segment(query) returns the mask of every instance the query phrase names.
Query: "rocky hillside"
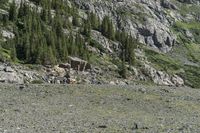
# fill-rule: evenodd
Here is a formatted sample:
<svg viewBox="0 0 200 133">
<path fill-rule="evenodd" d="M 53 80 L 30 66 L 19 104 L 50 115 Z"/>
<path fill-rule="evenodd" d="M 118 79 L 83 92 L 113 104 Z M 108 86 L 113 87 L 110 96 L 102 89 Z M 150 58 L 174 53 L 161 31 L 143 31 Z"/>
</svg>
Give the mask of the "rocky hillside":
<svg viewBox="0 0 200 133">
<path fill-rule="evenodd" d="M 14 68 L 16 63 L 25 64 L 41 64 L 43 65 L 38 72 L 40 76 L 29 82 L 41 80 L 42 82 L 57 83 L 72 83 L 70 82 L 95 84 L 99 83 L 120 84 L 145 83 L 153 83 L 161 85 L 171 85 L 169 86 L 185 85 L 193 87 L 200 87 L 200 39 L 200 21 L 199 10 L 200 6 L 198 0 L 103 0 L 57 0 L 59 1 L 52 0 L 48 2 L 45 0 L 40 1 L 32 0 L 25 0 L 25 2 L 20 0 L 10 1 L 4 0 L 0 5 L 0 44 L 0 58 L 2 62 L 13 62 L 11 66 Z M 5 76 L 1 76 L 6 72 L 4 68 L 2 72 L 0 70 L 0 79 Z"/>
</svg>

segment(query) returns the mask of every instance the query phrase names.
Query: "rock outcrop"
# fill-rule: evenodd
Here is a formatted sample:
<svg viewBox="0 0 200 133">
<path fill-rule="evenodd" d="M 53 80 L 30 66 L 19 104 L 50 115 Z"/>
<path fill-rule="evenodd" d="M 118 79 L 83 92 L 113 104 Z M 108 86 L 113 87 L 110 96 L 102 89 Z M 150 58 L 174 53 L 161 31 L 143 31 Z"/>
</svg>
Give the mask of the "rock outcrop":
<svg viewBox="0 0 200 133">
<path fill-rule="evenodd" d="M 22 66 L 18 66 L 16 65 L 14 66 L 6 64 L 0 64 L 0 82 L 3 83 L 15 83 L 20 84 L 27 83 L 31 83 L 32 81 L 41 80 L 42 74 L 40 74 L 40 73 L 33 70 L 27 70 L 27 68 L 22 68 Z"/>
<path fill-rule="evenodd" d="M 71 65 L 71 69 L 72 68 L 79 71 L 83 71 L 91 69 L 91 65 L 86 61 L 76 57 L 73 57 L 69 56 L 69 61 Z"/>
<path fill-rule="evenodd" d="M 111 17 L 114 22 L 116 27 L 122 30 L 124 30 L 128 33 L 130 33 L 141 42 L 160 50 L 164 52 L 168 52 L 176 42 L 176 37 L 170 29 L 172 23 L 173 23 L 174 19 L 172 16 L 168 15 L 167 10 L 166 12 L 165 8 L 170 8 L 172 12 L 178 8 L 173 2 L 169 0 L 165 1 L 161 0 L 156 1 L 152 0 L 153 1 L 147 0 L 122 0 L 120 1 L 116 0 L 110 1 L 100 0 L 96 1 L 86 0 L 74 0 L 76 4 L 79 7 L 84 10 L 93 12 L 99 15 L 100 19 L 104 19 L 102 18 L 107 15 Z"/>
<path fill-rule="evenodd" d="M 172 76 L 168 74 L 165 72 L 157 70 L 151 66 L 147 64 L 145 64 L 144 67 L 144 72 L 146 76 L 150 77 L 151 80 L 156 84 L 160 85 L 175 86 L 180 86 L 184 85 L 184 80 L 180 77 L 177 75 L 172 75 Z"/>
</svg>

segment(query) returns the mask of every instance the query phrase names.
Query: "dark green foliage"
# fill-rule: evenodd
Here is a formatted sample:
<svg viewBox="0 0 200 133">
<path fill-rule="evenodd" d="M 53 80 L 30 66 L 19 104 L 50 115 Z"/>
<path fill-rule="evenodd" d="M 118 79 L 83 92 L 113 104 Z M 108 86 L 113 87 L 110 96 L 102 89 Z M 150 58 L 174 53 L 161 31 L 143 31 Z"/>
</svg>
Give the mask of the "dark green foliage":
<svg viewBox="0 0 200 133">
<path fill-rule="evenodd" d="M 100 24 L 101 26 L 100 20 L 98 16 L 95 15 L 97 14 L 95 14 L 91 12 L 92 13 L 88 13 L 88 21 L 90 22 L 91 26 L 91 28 L 95 30 L 99 30 L 100 28 Z"/>
<path fill-rule="evenodd" d="M 16 44 L 12 43 L 11 54 L 11 60 L 16 61 L 17 59 L 16 50 L 15 45 Z"/>
<path fill-rule="evenodd" d="M 126 78 L 127 76 L 127 69 L 125 65 L 125 54 L 121 55 L 123 56 L 122 59 L 122 63 L 119 67 L 119 74 L 123 77 L 121 78 Z M 124 52 L 123 51 L 123 53 L 124 53 Z"/>
<path fill-rule="evenodd" d="M 80 24 L 79 20 L 77 16 L 73 16 L 72 23 L 74 26 L 80 26 Z"/>
<path fill-rule="evenodd" d="M 9 19 L 7 15 L 6 14 L 2 14 L 1 16 L 0 14 L 0 22 L 1 20 L 3 25 L 5 28 L 8 24 Z"/>
<path fill-rule="evenodd" d="M 112 40 L 116 39 L 115 38 L 115 32 L 113 23 L 110 19 L 109 16 L 105 16 L 102 22 L 101 29 L 102 34 Z"/>
<path fill-rule="evenodd" d="M 185 84 L 191 87 L 196 88 L 200 88 L 200 83 L 199 85 L 200 79 L 199 77 L 200 73 L 200 67 L 190 66 L 186 66 L 188 65 L 184 66 L 185 73 L 182 73 L 180 74 L 183 78 L 185 82 Z"/>
<path fill-rule="evenodd" d="M 14 62 L 17 59 L 26 63 L 49 64 L 55 64 L 58 62 L 67 61 L 68 55 L 77 56 L 82 57 L 80 58 L 88 59 L 88 53 L 85 47 L 85 40 L 81 36 L 79 32 L 76 37 L 69 35 L 65 34 L 64 31 L 65 29 L 70 30 L 73 24 L 69 21 L 69 16 L 73 16 L 73 23 L 75 26 L 79 26 L 80 24 L 77 13 L 77 9 L 69 7 L 66 1 L 60 0 L 54 0 L 50 1 L 46 0 L 30 0 L 37 5 L 42 6 L 40 13 L 37 8 L 31 7 L 27 4 L 22 2 L 18 10 L 14 2 L 10 5 L 9 16 L 9 20 L 8 20 L 4 18 L 5 24 L 8 21 L 14 22 L 15 39 L 8 40 L 4 46 L 4 48 L 11 50 L 11 58 Z M 90 36 L 91 26 L 89 21 L 87 24 L 85 22 L 85 27 L 84 34 L 88 37 Z M 52 15 L 51 9 L 55 9 L 55 15 Z"/>
<path fill-rule="evenodd" d="M 90 38 L 91 34 L 91 24 L 89 20 L 85 21 L 83 28 L 83 34 L 87 36 L 86 37 Z"/>
<path fill-rule="evenodd" d="M 134 51 L 138 43 L 132 36 L 127 34 L 126 32 L 122 31 L 117 31 L 115 32 L 114 28 L 113 23 L 108 16 L 105 16 L 101 25 L 101 30 L 102 34 L 112 40 L 115 40 L 121 43 L 122 47 L 121 45 L 121 60 L 125 60 L 124 61 L 129 63 L 130 65 L 134 65 L 135 63 L 135 51 Z"/>
<path fill-rule="evenodd" d="M 10 6 L 9 15 L 9 20 L 12 21 L 16 21 L 17 17 L 17 7 L 15 2 L 14 0 Z"/>
<path fill-rule="evenodd" d="M 132 37 L 128 35 L 123 32 L 119 32 L 115 33 L 114 25 L 111 19 L 106 15 L 101 23 L 97 15 L 91 12 L 87 12 L 87 19 L 85 20 L 79 16 L 77 9 L 74 5 L 72 6 L 68 6 L 68 2 L 64 0 L 29 0 L 32 2 L 38 6 L 34 7 L 33 7 L 23 1 L 20 5 L 18 9 L 13 1 L 10 5 L 9 16 L 0 17 L 5 25 L 10 23 L 13 29 L 16 38 L 7 41 L 3 48 L 10 50 L 12 60 L 27 63 L 47 64 L 49 65 L 67 61 L 68 55 L 72 56 L 76 56 L 86 60 L 89 60 L 90 55 L 87 49 L 86 44 L 96 47 L 102 52 L 107 52 L 104 48 L 94 40 L 92 40 L 91 35 L 91 30 L 97 30 L 101 32 L 106 37 L 111 40 L 117 41 L 121 43 L 124 57 L 120 57 L 124 64 L 127 62 L 132 65 L 135 63 L 134 50 L 136 41 Z M 41 9 L 39 12 L 38 5 Z M 122 64 L 123 68 L 125 68 Z"/>
<path fill-rule="evenodd" d="M 122 31 L 117 31 L 116 36 L 117 37 L 115 37 L 117 41 L 118 41 L 122 44 L 121 48 L 122 46 L 121 50 L 122 48 L 121 52 L 122 51 L 121 55 L 121 59 L 123 59 L 129 63 L 130 65 L 134 65 L 135 63 L 135 51 L 134 51 L 138 43 L 131 35 L 129 35 L 123 31 L 121 32 Z"/>
</svg>

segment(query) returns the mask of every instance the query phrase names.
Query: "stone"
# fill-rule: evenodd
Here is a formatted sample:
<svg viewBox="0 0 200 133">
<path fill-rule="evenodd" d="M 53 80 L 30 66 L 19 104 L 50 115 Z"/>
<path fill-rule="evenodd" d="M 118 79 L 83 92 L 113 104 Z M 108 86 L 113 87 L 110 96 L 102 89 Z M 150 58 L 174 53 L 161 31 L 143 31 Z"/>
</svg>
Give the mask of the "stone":
<svg viewBox="0 0 200 133">
<path fill-rule="evenodd" d="M 145 94 L 147 92 L 145 88 L 139 88 L 138 91 Z"/>
<path fill-rule="evenodd" d="M 4 71 L 5 70 L 5 66 L 1 65 L 0 66 L 0 71 Z"/>
<path fill-rule="evenodd" d="M 165 8 L 177 10 L 177 9 L 176 5 L 175 5 L 168 0 L 161 0 L 161 6 Z"/>
<path fill-rule="evenodd" d="M 11 72 L 0 72 L 0 82 L 7 83 L 16 83 L 23 84 L 24 83 L 24 79 L 23 81 L 24 78 L 22 77 L 24 76 L 15 72 L 9 73 Z"/>
<path fill-rule="evenodd" d="M 108 84 L 112 85 L 116 85 L 117 84 L 113 81 L 109 81 L 111 82 Z"/>
<path fill-rule="evenodd" d="M 119 80 L 118 85 L 123 86 L 127 85 L 127 83 L 123 81 L 120 81 Z"/>
<path fill-rule="evenodd" d="M 15 37 L 14 33 L 11 33 L 13 32 L 3 30 L 1 33 L 4 38 L 6 38 L 11 39 Z"/>
<path fill-rule="evenodd" d="M 107 126 L 105 125 L 102 125 L 98 126 L 98 128 L 107 128 Z"/>
<path fill-rule="evenodd" d="M 57 65 L 58 66 L 54 66 L 52 73 L 55 72 L 56 76 L 63 77 L 67 74 L 66 73 L 65 69 L 61 68 Z"/>
<path fill-rule="evenodd" d="M 103 73 L 101 68 L 97 67 L 94 67 L 93 70 L 95 74 L 102 74 Z"/>
<path fill-rule="evenodd" d="M 88 62 L 77 57 L 73 57 L 69 56 L 68 59 L 69 57 L 69 61 L 71 65 L 71 68 L 75 69 L 73 70 L 83 71 L 87 70 L 91 70 L 91 66 Z"/>
<path fill-rule="evenodd" d="M 178 75 L 174 75 L 172 78 L 172 83 L 173 81 L 174 85 L 179 86 L 183 86 L 184 84 L 184 80 L 180 77 Z"/>
<path fill-rule="evenodd" d="M 6 73 L 7 72 L 14 72 L 14 68 L 13 70 L 10 66 L 8 66 L 4 69 Z"/>
<path fill-rule="evenodd" d="M 76 84 L 77 83 L 76 79 L 70 78 L 69 80 L 70 82 L 68 83 L 72 84 Z"/>
<path fill-rule="evenodd" d="M 20 84 L 19 87 L 20 90 L 22 90 L 26 87 L 25 86 L 24 84 Z"/>
<path fill-rule="evenodd" d="M 61 63 L 61 65 L 60 63 L 58 67 L 66 69 L 70 69 L 71 67 L 72 66 L 68 63 Z"/>
<path fill-rule="evenodd" d="M 145 74 L 149 76 L 153 82 L 159 85 L 175 86 L 183 85 L 184 83 L 183 79 L 176 75 L 172 76 L 168 74 L 165 72 L 157 70 L 151 66 L 147 64 L 145 64 L 144 67 Z"/>
</svg>

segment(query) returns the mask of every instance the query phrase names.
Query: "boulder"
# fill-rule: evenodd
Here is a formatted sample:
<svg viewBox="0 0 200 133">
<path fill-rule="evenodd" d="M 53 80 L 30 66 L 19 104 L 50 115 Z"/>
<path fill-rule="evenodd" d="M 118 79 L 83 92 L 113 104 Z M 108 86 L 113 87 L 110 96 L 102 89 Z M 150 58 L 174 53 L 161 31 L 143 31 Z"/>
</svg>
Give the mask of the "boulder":
<svg viewBox="0 0 200 133">
<path fill-rule="evenodd" d="M 5 72 L 12 72 L 10 73 L 14 72 L 14 68 L 13 70 L 10 66 L 6 66 L 8 67 L 5 67 L 4 71 L 5 69 Z"/>
<path fill-rule="evenodd" d="M 86 61 L 76 57 L 73 57 L 69 56 L 69 61 L 71 65 L 71 69 L 72 68 L 75 70 L 81 71 L 90 70 L 91 69 L 91 65 Z"/>
<path fill-rule="evenodd" d="M 144 69 L 145 69 L 144 72 L 145 70 L 145 75 L 149 76 L 153 82 L 159 85 L 175 86 L 185 85 L 184 84 L 184 83 L 183 79 L 176 75 L 170 76 L 172 75 L 170 75 L 165 72 L 157 70 L 151 66 L 147 64 L 145 64 Z"/>
<path fill-rule="evenodd" d="M 16 83 L 23 84 L 24 82 L 23 75 L 19 74 L 15 72 L 9 73 L 11 72 L 0 72 L 0 82 L 7 83 Z"/>
<path fill-rule="evenodd" d="M 70 82 L 68 83 L 72 84 L 76 84 L 77 82 L 77 80 L 72 78 L 69 79 Z"/>
<path fill-rule="evenodd" d="M 117 84 L 113 81 L 109 81 L 111 82 L 108 84 L 112 85 L 116 85 Z"/>
<path fill-rule="evenodd" d="M 59 64 L 59 66 L 60 68 L 69 69 L 71 68 L 71 65 L 68 63 L 63 63 Z"/>
<path fill-rule="evenodd" d="M 57 66 L 54 66 L 52 73 L 53 74 L 55 74 L 55 76 L 62 77 L 64 77 L 66 74 L 66 72 L 64 68 L 60 68 L 57 64 Z"/>
<path fill-rule="evenodd" d="M 123 86 L 127 85 L 127 83 L 123 81 L 120 81 L 119 80 L 118 85 Z"/>
<path fill-rule="evenodd" d="M 5 66 L 1 65 L 0 66 L 0 71 L 4 71 L 5 70 Z"/>
<path fill-rule="evenodd" d="M 171 2 L 168 0 L 161 0 L 161 6 L 165 8 L 172 9 L 176 10 L 177 9 L 176 5 L 175 5 Z"/>
<path fill-rule="evenodd" d="M 179 86 L 183 86 L 184 84 L 184 80 L 180 77 L 178 75 L 174 75 L 171 80 L 173 80 L 171 81 L 175 84 L 173 85 Z"/>
<path fill-rule="evenodd" d="M 69 80 L 67 78 L 63 77 L 56 77 L 55 79 L 55 83 L 58 84 L 65 84 L 69 83 Z"/>
<path fill-rule="evenodd" d="M 13 32 L 2 30 L 4 31 L 1 31 L 2 36 L 5 38 L 11 39 L 15 37 L 14 33 L 11 33 Z"/>
</svg>

